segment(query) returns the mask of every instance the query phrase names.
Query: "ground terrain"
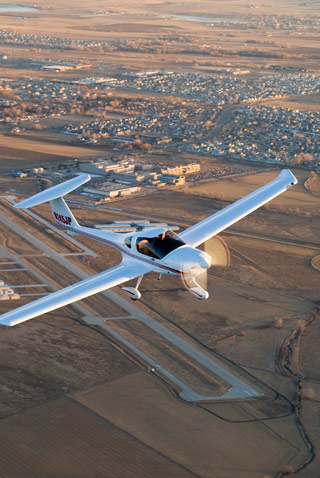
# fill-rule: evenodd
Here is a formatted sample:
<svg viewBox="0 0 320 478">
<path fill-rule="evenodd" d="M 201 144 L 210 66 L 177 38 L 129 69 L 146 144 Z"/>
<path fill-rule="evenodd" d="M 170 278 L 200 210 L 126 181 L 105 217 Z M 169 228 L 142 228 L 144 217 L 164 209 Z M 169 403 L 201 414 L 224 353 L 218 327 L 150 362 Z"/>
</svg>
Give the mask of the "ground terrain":
<svg viewBox="0 0 320 478">
<path fill-rule="evenodd" d="M 224 237 L 231 250 L 231 269 L 210 271 L 209 288 L 212 299 L 199 304 L 185 291 L 177 278 L 166 278 L 159 283 L 151 276 L 144 279 L 141 287 L 142 297 L 141 306 L 159 321 L 178 334 L 183 334 L 205 347 L 206 353 L 216 353 L 225 364 L 264 394 L 262 399 L 246 403 L 238 402 L 203 404 L 196 407 L 179 402 L 156 378 L 149 375 L 142 363 L 130 355 L 121 356 L 104 333 L 83 326 L 78 310 L 72 306 L 12 329 L 3 329 L 3 353 L 2 368 L 3 386 L 1 414 L 9 417 L 3 421 L 3 439 L 7 438 L 7 425 L 11 428 L 10 437 L 28 418 L 30 405 L 39 407 L 39 416 L 46 415 L 49 424 L 53 413 L 64 414 L 84 413 L 91 421 L 92 433 L 98 433 L 97 426 L 90 417 L 90 409 L 132 438 L 159 451 L 168 469 L 182 464 L 193 476 L 212 476 L 210 465 L 212 457 L 219 470 L 218 476 L 230 476 L 231 468 L 224 465 L 230 445 L 239 451 L 237 476 L 260 476 L 257 465 L 272 474 L 287 461 L 298 468 L 301 462 L 308 459 L 308 450 L 297 428 L 294 411 L 297 379 L 282 368 L 279 354 L 286 339 L 296 327 L 302 332 L 318 303 L 318 271 L 312 267 L 311 259 L 318 255 L 320 247 L 316 224 L 318 219 L 314 212 L 319 199 L 301 187 L 295 194 L 291 191 L 287 195 L 233 227 Z M 43 279 L 44 290 L 48 292 L 48 284 L 59 287 L 69 284 L 78 279 L 71 272 L 56 263 L 54 253 L 79 266 L 89 273 L 98 272 L 120 260 L 112 251 L 88 240 L 81 239 L 78 247 L 32 219 L 24 212 L 11 209 L 8 200 L 2 199 L 0 215 L 41 241 L 38 246 L 20 238 L 10 228 L 3 231 L 3 263 L 18 257 L 21 265 L 1 266 L 13 271 L 1 273 L 10 284 L 28 284 L 30 293 L 39 273 Z M 173 222 L 177 215 L 180 200 L 190 205 L 176 223 L 184 227 L 190 223 L 196 209 L 199 217 L 206 214 L 209 208 L 222 206 L 220 202 L 207 196 L 182 191 L 164 191 L 146 201 L 129 199 L 121 203 L 122 213 L 98 208 L 88 220 L 85 208 L 76 209 L 76 216 L 88 225 L 121 217 L 148 217 Z M 218 391 L 203 370 L 196 370 L 191 362 L 186 366 L 185 358 L 148 329 L 129 319 L 109 322 L 112 327 L 163 364 L 170 367 L 173 359 L 175 364 L 172 370 L 202 393 Z M 317 399 L 317 376 L 302 367 L 309 363 L 313 348 L 307 345 L 302 348 L 301 358 L 295 351 L 297 373 L 304 374 L 303 417 L 309 437 L 313 436 L 313 424 L 309 418 Z M 96 296 L 85 301 L 86 312 L 99 316 L 129 317 L 105 297 Z M 191 455 L 188 442 L 170 443 L 171 430 L 177 427 L 174 420 L 179 420 L 182 436 L 188 437 L 191 424 L 196 420 L 198 443 L 204 457 L 198 462 L 198 452 L 193 440 Z M 263 174 L 239 178 L 236 182 L 238 190 L 226 185 L 224 201 L 235 199 L 235 194 L 243 194 L 251 184 L 255 185 L 272 178 Z M 249 465 L 239 459 L 251 449 L 249 436 L 264 443 L 264 455 L 255 454 L 255 460 Z M 208 433 L 220 426 L 219 445 L 207 450 L 203 443 L 213 443 Z M 6 464 L 9 473 L 15 473 L 24 462 L 27 451 L 21 448 L 19 462 Z M 47 205 L 34 209 L 38 217 L 48 219 L 49 213 Z M 94 258 L 81 250 L 81 243 L 100 254 Z M 155 401 L 165 407 L 157 422 L 155 414 Z M 41 253 L 41 242 L 52 250 L 53 259 Z M 55 428 L 44 432 L 51 444 L 58 425 L 55 421 Z M 39 427 L 34 426 L 31 440 L 42 440 Z M 30 473 L 42 472 L 37 461 L 30 465 Z M 30 192 L 33 186 L 32 181 L 17 180 L 16 186 L 29 184 Z M 221 442 L 220 438 L 227 429 L 230 443 Z M 305 200 L 298 216 L 296 212 L 300 196 Z M 127 468 L 127 476 L 136 468 L 132 459 Z M 55 465 L 60 473 L 64 466 L 62 457 Z M 45 405 L 49 398 L 57 400 L 51 409 Z M 298 234 L 308 223 L 308 236 Z M 78 435 L 79 445 L 73 444 L 72 453 L 76 453 L 82 438 Z M 18 272 L 22 265 L 30 266 L 32 270 Z M 16 302 L 3 306 L 3 312 L 15 306 Z M 85 469 L 93 465 L 79 457 Z M 206 418 L 201 426 L 201 414 L 214 413 Z M 155 208 L 161 196 L 162 212 Z M 218 181 L 205 186 L 213 191 Z M 110 459 L 107 455 L 99 462 L 99 466 Z M 8 453 L 8 443 L 1 453 Z M 99 468 L 94 467 L 94 473 L 99 476 Z M 82 413 L 78 403 L 86 406 Z M 65 433 L 61 423 L 59 433 Z M 305 330 L 314 327 L 315 321 Z M 304 334 L 299 343 L 304 344 Z M 1 192 L 5 194 L 5 182 Z"/>
<path fill-rule="evenodd" d="M 178 278 L 170 277 L 158 281 L 154 274 L 144 278 L 141 287 L 142 298 L 136 309 L 131 309 L 125 293 L 117 286 L 115 294 L 101 294 L 10 329 L 0 327 L 0 475 L 6 478 L 76 478 L 151 477 L 246 478 L 279 477 L 288 471 L 300 478 L 319 478 L 320 470 L 319 416 L 320 380 L 318 369 L 320 256 L 319 176 L 308 169 L 293 169 L 300 184 L 221 234 L 231 251 L 230 269 L 210 269 L 208 285 L 210 300 L 199 302 L 186 292 Z M 305 68 L 312 74 L 319 74 L 319 31 L 305 26 L 306 31 L 267 26 L 250 27 L 253 18 L 275 15 L 275 2 L 140 2 L 61 2 L 38 1 L 39 12 L 0 14 L 0 27 L 21 34 L 122 43 L 119 48 L 102 51 L 97 47 L 60 50 L 0 43 L 0 72 L 3 79 L 78 80 L 85 77 L 151 69 L 214 73 L 223 68 L 250 69 L 254 75 L 262 75 L 270 65 Z M 36 193 L 40 186 L 36 179 L 12 179 L 11 170 L 61 164 L 69 160 L 111 156 L 119 153 L 108 146 L 79 146 L 57 131 L 57 126 L 71 120 L 69 116 L 42 119 L 45 130 L 16 135 L 6 123 L 0 123 L 0 277 L 22 295 L 19 301 L 0 301 L 1 313 L 119 263 L 119 253 L 87 239 L 69 237 L 54 228 L 48 205 L 33 209 L 34 216 L 12 209 L 12 202 Z M 78 204 L 86 199 L 75 194 L 70 204 L 81 224 L 91 226 L 119 219 L 139 218 L 164 221 L 185 228 L 276 177 L 279 167 L 242 161 L 246 173 L 155 192 L 114 202 L 105 208 Z M 151 357 L 200 394 L 223 395 L 229 386 L 138 318 L 144 313 L 261 393 L 260 399 L 195 402 L 183 401 L 179 386 L 151 368 L 149 363 L 115 337 L 119 333 L 145 354 Z M 174 151 L 145 154 L 146 160 L 174 165 L 177 161 L 200 161 L 204 172 L 238 165 L 233 157 L 216 158 Z M 319 4 L 285 0 L 276 3 L 277 16 L 319 18 Z M 319 94 L 260 101 L 271 106 L 319 112 Z M 39 69 L 34 63 L 90 64 L 87 69 L 56 72 Z M 206 18 L 235 18 L 249 18 L 249 24 L 210 25 Z M 147 98 L 146 93 L 118 91 L 113 96 Z M 185 14 L 206 19 L 202 22 L 176 17 Z M 203 43 L 215 51 L 213 55 L 203 54 Z M 91 117 L 78 115 L 72 119 L 80 122 Z M 194 49 L 182 53 L 185 44 Z M 259 50 L 258 57 L 252 57 L 253 49 Z M 228 111 L 222 120 L 228 122 Z"/>
</svg>

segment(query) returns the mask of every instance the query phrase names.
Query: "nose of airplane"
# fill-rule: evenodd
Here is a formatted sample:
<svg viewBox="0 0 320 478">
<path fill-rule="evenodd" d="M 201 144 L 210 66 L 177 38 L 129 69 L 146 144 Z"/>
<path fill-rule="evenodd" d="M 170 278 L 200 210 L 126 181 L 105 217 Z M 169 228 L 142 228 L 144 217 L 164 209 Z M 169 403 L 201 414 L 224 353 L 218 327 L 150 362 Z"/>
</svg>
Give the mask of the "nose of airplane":
<svg viewBox="0 0 320 478">
<path fill-rule="evenodd" d="M 201 257 L 199 264 L 201 268 L 206 269 L 208 269 L 211 265 L 210 261 L 207 258 Z"/>
</svg>

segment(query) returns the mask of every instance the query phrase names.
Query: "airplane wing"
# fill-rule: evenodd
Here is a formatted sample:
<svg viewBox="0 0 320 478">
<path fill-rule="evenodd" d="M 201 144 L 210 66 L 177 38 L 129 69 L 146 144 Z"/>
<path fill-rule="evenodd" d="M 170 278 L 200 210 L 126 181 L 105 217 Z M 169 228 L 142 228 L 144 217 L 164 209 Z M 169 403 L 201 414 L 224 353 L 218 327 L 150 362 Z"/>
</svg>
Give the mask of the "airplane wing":
<svg viewBox="0 0 320 478">
<path fill-rule="evenodd" d="M 122 262 L 117 266 L 81 281 L 77 283 L 55 292 L 0 316 L 0 325 L 13 326 L 48 312 L 70 304 L 74 302 L 82 299 L 115 286 L 146 273 L 151 270 L 146 264 L 130 266 Z"/>
<path fill-rule="evenodd" d="M 260 207 L 282 193 L 291 186 L 297 183 L 297 180 L 290 170 L 282 170 L 276 179 L 223 209 L 194 225 L 178 235 L 191 246 L 196 247 L 222 231 Z"/>
</svg>

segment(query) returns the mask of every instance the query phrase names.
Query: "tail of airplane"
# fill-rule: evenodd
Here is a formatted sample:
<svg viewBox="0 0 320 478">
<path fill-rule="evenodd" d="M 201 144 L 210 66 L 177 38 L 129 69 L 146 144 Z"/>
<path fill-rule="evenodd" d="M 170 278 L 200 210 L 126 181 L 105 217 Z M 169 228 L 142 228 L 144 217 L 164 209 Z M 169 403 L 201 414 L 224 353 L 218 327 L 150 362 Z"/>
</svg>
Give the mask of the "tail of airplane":
<svg viewBox="0 0 320 478">
<path fill-rule="evenodd" d="M 45 190 L 13 206 L 19 209 L 24 209 L 38 205 L 46 202 L 50 202 L 53 215 L 55 220 L 59 225 L 76 228 L 80 226 L 79 225 L 63 198 L 67 194 L 90 180 L 91 176 L 88 174 L 81 174 L 74 178 Z"/>
</svg>

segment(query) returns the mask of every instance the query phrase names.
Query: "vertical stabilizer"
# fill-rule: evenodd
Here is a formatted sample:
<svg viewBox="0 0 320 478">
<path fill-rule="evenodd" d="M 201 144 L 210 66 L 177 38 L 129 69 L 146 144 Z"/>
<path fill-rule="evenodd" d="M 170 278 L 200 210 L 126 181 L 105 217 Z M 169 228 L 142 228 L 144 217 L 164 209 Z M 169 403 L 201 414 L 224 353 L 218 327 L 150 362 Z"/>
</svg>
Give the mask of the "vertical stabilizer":
<svg viewBox="0 0 320 478">
<path fill-rule="evenodd" d="M 80 226 L 79 225 L 63 198 L 56 198 L 58 199 L 50 200 L 50 204 L 54 218 L 57 224 L 68 227 L 76 228 Z"/>
</svg>

